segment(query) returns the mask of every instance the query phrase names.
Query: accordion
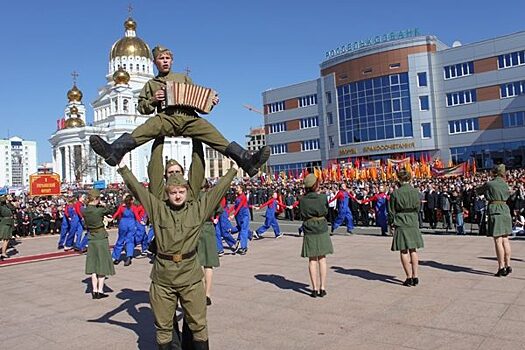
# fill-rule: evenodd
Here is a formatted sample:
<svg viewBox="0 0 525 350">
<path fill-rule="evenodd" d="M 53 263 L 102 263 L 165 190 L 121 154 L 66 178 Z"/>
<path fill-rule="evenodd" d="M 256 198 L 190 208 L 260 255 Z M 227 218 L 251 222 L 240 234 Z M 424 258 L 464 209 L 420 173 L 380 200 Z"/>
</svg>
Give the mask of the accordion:
<svg viewBox="0 0 525 350">
<path fill-rule="evenodd" d="M 192 108 L 202 114 L 208 114 L 213 107 L 213 100 L 217 93 L 215 90 L 197 85 L 174 82 L 175 81 L 166 81 L 166 95 L 163 107 L 175 106 L 179 106 Z"/>
</svg>

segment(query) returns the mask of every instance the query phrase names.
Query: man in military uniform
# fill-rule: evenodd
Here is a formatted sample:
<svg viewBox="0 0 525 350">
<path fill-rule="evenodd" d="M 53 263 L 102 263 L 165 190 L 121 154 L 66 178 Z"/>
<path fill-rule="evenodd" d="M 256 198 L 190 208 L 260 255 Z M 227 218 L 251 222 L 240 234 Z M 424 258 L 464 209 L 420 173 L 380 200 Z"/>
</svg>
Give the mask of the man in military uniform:
<svg viewBox="0 0 525 350">
<path fill-rule="evenodd" d="M 131 134 L 125 133 L 111 144 L 106 143 L 100 136 L 90 136 L 90 143 L 94 151 L 103 158 L 111 166 L 117 165 L 126 153 L 143 144 L 160 136 L 180 136 L 189 137 L 207 144 L 222 154 L 232 159 L 251 176 L 257 175 L 258 169 L 268 160 L 270 153 L 270 149 L 267 145 L 253 155 L 235 142 L 228 142 L 220 132 L 211 124 L 207 120 L 200 117 L 193 108 L 178 106 L 170 106 L 163 108 L 162 104 L 166 98 L 165 88 L 167 80 L 181 83 L 192 84 L 191 79 L 186 75 L 171 72 L 173 56 L 170 50 L 161 46 L 157 46 L 152 50 L 154 61 L 159 73 L 156 77 L 148 81 L 143 88 L 139 96 L 138 109 L 141 114 L 150 114 L 157 111 L 157 115 L 148 119 L 145 123 L 136 128 Z M 218 104 L 219 98 L 215 97 L 214 104 Z"/>
<path fill-rule="evenodd" d="M 231 168 L 213 189 L 198 198 L 188 200 L 188 182 L 179 174 L 174 174 L 168 178 L 165 189 L 168 195 L 168 201 L 162 201 L 142 186 L 127 167 L 120 164 L 119 172 L 130 190 L 144 206 L 149 215 L 155 231 L 158 252 L 151 273 L 150 302 L 154 315 L 157 332 L 157 341 L 159 349 L 171 349 L 173 326 L 173 319 L 179 298 L 194 338 L 193 345 L 196 350 L 209 349 L 206 319 L 206 298 L 202 280 L 203 275 L 202 270 L 196 255 L 196 248 L 202 224 L 209 219 L 228 189 L 236 173 L 236 169 Z"/>
<path fill-rule="evenodd" d="M 13 213 L 10 207 L 7 202 L 7 197 L 4 195 L 0 197 L 0 239 L 2 243 L 1 250 L 0 260 L 8 259 L 7 252 L 8 243 L 12 236 L 12 232 L 14 224 Z"/>
<path fill-rule="evenodd" d="M 492 169 L 495 177 L 492 181 L 489 181 L 476 190 L 477 192 L 483 194 L 488 202 L 488 235 L 494 238 L 495 247 L 498 264 L 498 270 L 495 276 L 499 277 L 506 276 L 513 271 L 510 265 L 511 249 L 508 237 L 512 232 L 512 219 L 509 207 L 506 202 L 510 195 L 510 190 L 505 180 L 505 165 L 501 164 Z"/>
</svg>

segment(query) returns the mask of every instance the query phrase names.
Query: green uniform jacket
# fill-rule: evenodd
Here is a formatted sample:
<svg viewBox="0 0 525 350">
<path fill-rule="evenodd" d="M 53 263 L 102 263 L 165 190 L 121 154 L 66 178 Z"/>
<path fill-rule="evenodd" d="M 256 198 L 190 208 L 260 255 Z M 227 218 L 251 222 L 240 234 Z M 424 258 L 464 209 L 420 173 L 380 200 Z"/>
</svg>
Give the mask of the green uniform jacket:
<svg viewBox="0 0 525 350">
<path fill-rule="evenodd" d="M 160 200 L 143 187 L 128 168 L 124 167 L 118 170 L 131 192 L 137 197 L 148 213 L 156 235 L 158 252 L 171 255 L 189 253 L 195 250 L 198 240 L 201 227 L 204 222 L 209 219 L 222 198 L 226 193 L 236 173 L 235 169 L 230 169 L 226 175 L 222 177 L 216 186 L 197 200 L 187 200 L 183 207 L 175 209 L 170 206 L 169 202 Z M 163 259 L 155 259 L 150 277 L 154 283 L 167 286 L 180 287 L 194 284 L 203 278 L 202 270 L 196 255 L 178 263 Z"/>
<path fill-rule="evenodd" d="M 423 241 L 419 227 L 418 213 L 420 206 L 420 196 L 418 191 L 409 184 L 405 183 L 393 192 L 388 203 L 388 218 L 390 225 L 393 225 L 395 229 L 391 250 L 403 250 L 423 247 Z"/>
<path fill-rule="evenodd" d="M 0 206 L 0 240 L 7 240 L 11 238 L 12 236 L 12 231 L 14 223 L 13 214 L 11 210 L 7 204 L 3 204 L 1 205 Z"/>
<path fill-rule="evenodd" d="M 512 219 L 509 206 L 506 203 L 510 195 L 509 187 L 503 178 L 498 176 L 493 180 L 488 182 L 476 191 L 484 194 L 485 198 L 489 201 L 488 210 L 489 220 L 488 235 L 496 237 L 512 234 Z M 495 201 L 498 203 L 491 203 Z"/>
<path fill-rule="evenodd" d="M 115 274 L 115 271 L 112 259 L 109 250 L 108 234 L 103 223 L 103 217 L 112 213 L 112 211 L 106 208 L 92 205 L 87 205 L 82 212 L 87 230 L 89 231 L 89 240 L 85 268 L 85 273 L 90 274 L 94 273 L 106 276 Z"/>
<path fill-rule="evenodd" d="M 198 116 L 194 110 L 190 108 L 176 107 L 170 107 L 166 110 L 162 108 L 160 102 L 154 99 L 154 95 L 156 91 L 166 87 L 166 81 L 172 81 L 189 84 L 193 84 L 192 80 L 186 75 L 178 73 L 169 72 L 168 74 L 163 76 L 159 75 L 147 82 L 142 89 L 139 95 L 137 108 L 140 113 L 146 115 L 152 114 L 156 111 L 159 113 L 163 113 L 171 115 L 175 114 L 180 115 Z"/>
<path fill-rule="evenodd" d="M 303 230 L 304 234 L 301 255 L 303 257 L 314 257 L 323 256 L 333 253 L 333 247 L 329 233 L 327 222 L 325 218 L 328 212 L 328 202 L 325 194 L 319 194 L 315 192 L 309 192 L 299 200 L 299 204 L 300 216 L 303 221 Z"/>
</svg>

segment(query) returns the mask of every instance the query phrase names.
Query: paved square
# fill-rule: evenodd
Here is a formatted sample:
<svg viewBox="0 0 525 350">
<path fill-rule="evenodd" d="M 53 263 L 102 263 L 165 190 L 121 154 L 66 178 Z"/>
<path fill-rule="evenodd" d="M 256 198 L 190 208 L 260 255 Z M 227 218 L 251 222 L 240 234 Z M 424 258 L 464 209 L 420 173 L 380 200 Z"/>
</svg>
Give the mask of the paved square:
<svg viewBox="0 0 525 350">
<path fill-rule="evenodd" d="M 251 242 L 247 256 L 224 255 L 221 259 L 221 267 L 215 270 L 212 298 L 214 304 L 207 309 L 211 349 L 473 349 L 525 349 L 525 286 L 524 241 L 512 241 L 514 273 L 504 278 L 492 277 L 496 269 L 492 239 L 484 237 L 424 234 L 425 248 L 420 253 L 420 286 L 405 288 L 400 284 L 404 279 L 398 253 L 390 252 L 391 237 L 379 237 L 376 228 L 356 229 L 353 236 L 336 235 L 332 237 L 335 251 L 327 260 L 329 268 L 326 298 L 310 299 L 307 260 L 299 257 L 302 239 L 296 236 L 298 223 L 279 222 L 286 237 L 273 240 L 273 232 L 267 232 L 264 239 Z M 60 259 L 0 267 L 1 285 L 0 330 L 2 349 L 155 349 L 153 319 L 148 302 L 149 274 L 151 266 L 148 259 L 135 259 L 130 267 L 117 266 L 117 274 L 106 281 L 110 297 L 102 300 L 92 300 L 88 290 L 90 281 L 84 273 L 85 256 L 75 256 Z M 57 236 L 23 240 L 18 247 L 21 256 L 54 251 Z M 110 242 L 114 242 L 115 233 L 111 232 Z"/>
</svg>

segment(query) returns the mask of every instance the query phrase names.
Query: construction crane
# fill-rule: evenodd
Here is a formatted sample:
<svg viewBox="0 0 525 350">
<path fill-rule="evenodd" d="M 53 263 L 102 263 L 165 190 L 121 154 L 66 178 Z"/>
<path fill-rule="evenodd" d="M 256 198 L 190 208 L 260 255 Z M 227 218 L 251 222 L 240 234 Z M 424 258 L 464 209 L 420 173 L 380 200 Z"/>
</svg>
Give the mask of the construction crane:
<svg viewBox="0 0 525 350">
<path fill-rule="evenodd" d="M 248 104 L 243 104 L 243 108 L 244 107 L 249 110 L 253 112 L 257 113 L 261 115 L 264 115 L 264 113 L 260 110 L 253 106 Z"/>
</svg>

